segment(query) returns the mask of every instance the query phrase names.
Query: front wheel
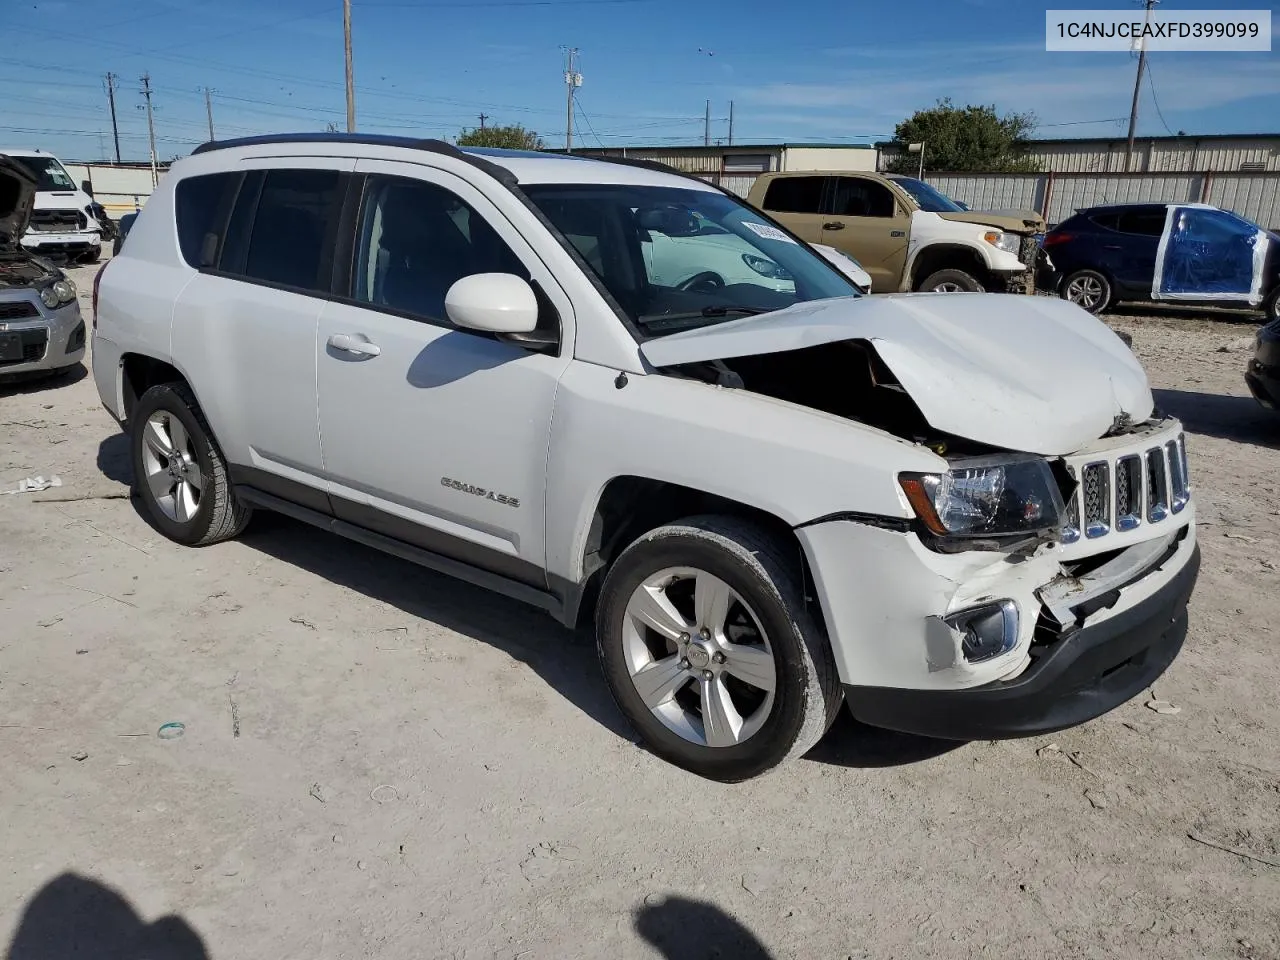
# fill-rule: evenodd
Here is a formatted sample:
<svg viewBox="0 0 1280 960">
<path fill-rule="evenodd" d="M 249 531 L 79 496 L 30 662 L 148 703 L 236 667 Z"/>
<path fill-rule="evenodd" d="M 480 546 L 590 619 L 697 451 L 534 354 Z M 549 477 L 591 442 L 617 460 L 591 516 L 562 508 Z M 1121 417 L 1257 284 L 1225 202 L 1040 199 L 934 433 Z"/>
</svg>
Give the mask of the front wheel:
<svg viewBox="0 0 1280 960">
<path fill-rule="evenodd" d="M 971 274 L 965 271 L 957 269 L 944 269 L 936 272 L 927 277 L 918 289 L 925 292 L 951 293 L 956 292 L 985 292 L 985 288 L 979 280 Z"/>
<path fill-rule="evenodd" d="M 1280 322 L 1280 288 L 1276 288 L 1264 304 L 1263 309 L 1267 323 L 1273 323 Z"/>
<path fill-rule="evenodd" d="M 139 400 L 130 417 L 133 471 L 140 498 L 153 525 L 172 540 L 191 546 L 206 545 L 236 536 L 247 523 L 252 510 L 237 499 L 230 484 L 225 462 L 191 390 L 183 382 L 151 386 Z"/>
<path fill-rule="evenodd" d="M 1107 278 L 1099 272 L 1091 269 L 1083 269 L 1073 273 L 1064 280 L 1061 290 L 1061 297 L 1076 304 L 1091 313 L 1096 314 L 1105 309 L 1111 301 L 1112 289 Z"/>
<path fill-rule="evenodd" d="M 623 551 L 605 580 L 597 613 L 597 642 L 602 666 L 617 704 L 653 752 L 674 764 L 711 779 L 733 783 L 753 777 L 811 749 L 833 721 L 842 696 L 827 638 L 809 611 L 794 562 L 772 536 L 754 524 L 727 517 L 701 517 L 654 529 Z"/>
</svg>

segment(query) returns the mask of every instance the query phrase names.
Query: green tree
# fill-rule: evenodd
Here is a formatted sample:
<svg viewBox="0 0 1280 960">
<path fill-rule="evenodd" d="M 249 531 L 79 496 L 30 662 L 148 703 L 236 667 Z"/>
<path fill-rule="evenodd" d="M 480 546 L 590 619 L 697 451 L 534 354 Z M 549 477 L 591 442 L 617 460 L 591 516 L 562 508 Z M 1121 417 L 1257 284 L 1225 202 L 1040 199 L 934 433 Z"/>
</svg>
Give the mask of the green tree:
<svg viewBox="0 0 1280 960">
<path fill-rule="evenodd" d="M 1038 122 L 1033 113 L 1011 113 L 1000 117 L 994 106 L 954 106 L 950 98 L 943 98 L 934 108 L 918 111 L 895 128 L 895 144 L 902 152 L 889 162 L 889 170 L 901 173 L 916 173 L 920 157 L 907 153 L 907 145 L 925 142 L 925 169 L 952 172 L 965 171 L 999 173 L 1035 172 L 1039 170 L 1039 163 L 1027 154 L 1029 137 Z"/>
<path fill-rule="evenodd" d="M 543 140 L 537 133 L 520 125 L 494 126 L 479 128 L 463 128 L 456 141 L 459 146 L 471 146 L 528 150 L 540 150 L 544 148 Z"/>
</svg>

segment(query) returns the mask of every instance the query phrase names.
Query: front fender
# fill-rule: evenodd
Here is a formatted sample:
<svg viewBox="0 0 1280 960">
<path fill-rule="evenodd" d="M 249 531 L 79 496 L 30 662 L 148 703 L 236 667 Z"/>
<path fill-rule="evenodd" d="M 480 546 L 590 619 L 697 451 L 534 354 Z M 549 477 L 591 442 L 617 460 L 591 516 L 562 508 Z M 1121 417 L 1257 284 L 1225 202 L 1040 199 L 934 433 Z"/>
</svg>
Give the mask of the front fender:
<svg viewBox="0 0 1280 960">
<path fill-rule="evenodd" d="M 738 502 L 768 513 L 793 527 L 833 513 L 852 512 L 907 519 L 913 516 L 895 480 L 898 471 L 930 471 L 942 468 L 942 461 L 926 449 L 858 423 L 752 393 L 662 374 L 619 376 L 616 370 L 575 362 L 561 379 L 551 431 L 547 479 L 547 572 L 575 583 L 582 581 L 584 551 L 592 519 L 604 487 L 616 477 L 631 476 L 675 484 Z"/>
</svg>

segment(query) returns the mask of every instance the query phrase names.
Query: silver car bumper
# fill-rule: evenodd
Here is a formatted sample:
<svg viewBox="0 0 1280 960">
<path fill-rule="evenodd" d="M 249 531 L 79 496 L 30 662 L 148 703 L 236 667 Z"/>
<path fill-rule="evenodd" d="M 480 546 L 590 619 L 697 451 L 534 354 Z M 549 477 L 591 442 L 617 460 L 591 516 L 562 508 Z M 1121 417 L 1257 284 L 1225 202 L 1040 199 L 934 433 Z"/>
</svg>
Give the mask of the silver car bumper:
<svg viewBox="0 0 1280 960">
<path fill-rule="evenodd" d="M 47 308 L 33 291 L 22 291 L 19 297 L 0 295 L 0 378 L 15 374 L 55 370 L 74 365 L 82 360 L 85 354 L 86 332 L 78 301 L 74 300 L 55 309 Z"/>
</svg>

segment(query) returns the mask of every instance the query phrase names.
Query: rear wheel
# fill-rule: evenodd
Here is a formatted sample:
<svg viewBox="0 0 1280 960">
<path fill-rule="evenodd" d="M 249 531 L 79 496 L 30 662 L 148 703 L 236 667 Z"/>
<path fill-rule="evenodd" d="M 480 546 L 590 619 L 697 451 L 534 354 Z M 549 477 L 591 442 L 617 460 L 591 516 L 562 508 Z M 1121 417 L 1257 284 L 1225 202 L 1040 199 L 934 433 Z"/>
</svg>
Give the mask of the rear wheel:
<svg viewBox="0 0 1280 960">
<path fill-rule="evenodd" d="M 1100 313 L 1110 304 L 1112 289 L 1109 280 L 1100 272 L 1090 269 L 1083 269 L 1073 273 L 1066 278 L 1061 288 L 1061 297 L 1094 314 Z"/>
<path fill-rule="evenodd" d="M 828 640 L 808 610 L 796 571 L 774 539 L 758 526 L 729 517 L 699 517 L 655 529 L 627 548 L 614 564 L 604 584 L 597 615 L 597 641 L 603 669 L 617 703 L 650 748 L 664 759 L 708 778 L 732 782 L 754 777 L 811 748 L 828 728 L 842 700 Z"/>
<path fill-rule="evenodd" d="M 139 400 L 130 417 L 134 476 L 142 503 L 154 526 L 171 539 L 190 546 L 206 545 L 237 536 L 247 523 L 252 510 L 235 497 L 222 456 L 191 390 L 183 382 L 151 386 Z"/>
<path fill-rule="evenodd" d="M 1277 288 L 1271 295 L 1264 304 L 1264 312 L 1266 319 L 1269 323 L 1280 321 L 1280 288 Z"/>
<path fill-rule="evenodd" d="M 978 279 L 968 272 L 958 269 L 949 268 L 937 271 L 926 278 L 917 289 L 926 292 L 950 293 L 957 292 L 985 292 L 984 286 Z"/>
</svg>

